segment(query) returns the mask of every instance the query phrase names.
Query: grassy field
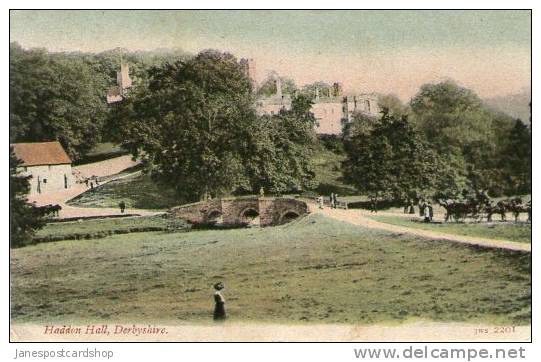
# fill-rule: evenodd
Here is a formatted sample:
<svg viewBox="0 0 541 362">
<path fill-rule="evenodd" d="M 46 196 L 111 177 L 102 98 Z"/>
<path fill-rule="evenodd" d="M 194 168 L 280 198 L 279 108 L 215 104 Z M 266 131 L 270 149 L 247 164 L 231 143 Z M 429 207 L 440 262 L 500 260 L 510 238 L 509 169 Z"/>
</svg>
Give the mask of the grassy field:
<svg viewBox="0 0 541 362">
<path fill-rule="evenodd" d="M 37 232 L 34 239 L 37 241 L 45 241 L 75 239 L 88 239 L 104 237 L 108 235 L 133 232 L 150 231 L 158 231 L 181 230 L 187 228 L 187 224 L 179 219 L 170 218 L 163 216 L 149 216 L 145 217 L 135 217 L 113 218 L 96 219 L 67 222 L 62 222 L 50 223 Z"/>
<path fill-rule="evenodd" d="M 518 242 L 531 243 L 531 224 L 521 223 L 516 224 L 511 222 L 501 223 L 498 222 L 488 223 L 424 223 L 418 218 L 413 219 L 400 217 L 388 216 L 370 216 L 372 219 L 390 224 L 446 233 L 451 234 L 461 235 L 494 239 L 515 241 Z"/>
<path fill-rule="evenodd" d="M 410 319 L 426 319 L 444 321 L 476 321 L 506 324 L 528 324 L 531 318 L 531 298 L 530 255 L 500 250 L 490 250 L 365 229 L 316 215 L 311 215 L 280 227 L 221 230 L 208 230 L 178 233 L 149 232 L 110 236 L 102 239 L 52 242 L 11 250 L 11 312 L 15 322 L 81 323 L 98 322 L 211 323 L 213 307 L 212 284 L 220 280 L 225 283 L 226 306 L 231 321 L 247 321 L 295 323 L 394 323 Z"/>
<path fill-rule="evenodd" d="M 177 198 L 173 189 L 156 184 L 148 175 L 140 173 L 139 174 L 110 182 L 92 191 L 88 191 L 69 201 L 67 204 L 80 207 L 112 207 L 116 208 L 121 201 L 125 202 L 127 208 L 150 209 L 167 209 L 184 203 Z"/>
</svg>

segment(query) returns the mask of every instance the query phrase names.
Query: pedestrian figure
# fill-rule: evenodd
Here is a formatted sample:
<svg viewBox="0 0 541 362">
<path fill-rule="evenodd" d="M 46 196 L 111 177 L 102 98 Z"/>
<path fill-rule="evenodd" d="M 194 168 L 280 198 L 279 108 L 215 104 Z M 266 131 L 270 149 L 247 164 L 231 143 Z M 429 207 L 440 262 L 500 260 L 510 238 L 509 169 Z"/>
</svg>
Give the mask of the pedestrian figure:
<svg viewBox="0 0 541 362">
<path fill-rule="evenodd" d="M 223 321 L 226 319 L 225 304 L 225 300 L 220 291 L 224 289 L 224 284 L 221 282 L 219 282 L 214 285 L 215 292 L 214 295 L 215 307 L 214 311 L 213 318 L 216 321 Z"/>
<path fill-rule="evenodd" d="M 377 202 L 376 198 L 371 198 L 370 201 L 370 209 L 371 213 L 377 213 Z"/>
<path fill-rule="evenodd" d="M 323 198 L 324 197 L 320 196 L 318 198 L 319 209 L 323 209 L 324 208 L 323 205 L 324 205 Z"/>
<path fill-rule="evenodd" d="M 330 198 L 330 208 L 334 208 L 334 193 L 331 193 Z"/>
<path fill-rule="evenodd" d="M 333 197 L 333 204 L 335 209 L 337 208 L 338 200 L 338 194 L 334 194 Z"/>
<path fill-rule="evenodd" d="M 431 221 L 430 216 L 430 208 L 427 204 L 423 204 L 423 212 L 422 210 L 424 217 L 424 222 L 429 222 Z"/>
<path fill-rule="evenodd" d="M 91 190 L 95 189 L 94 188 L 94 185 L 92 181 L 91 180 L 90 185 Z"/>
<path fill-rule="evenodd" d="M 262 187 L 260 187 L 260 197 L 264 197 L 264 188 Z"/>
<path fill-rule="evenodd" d="M 119 203 L 119 207 L 121 211 L 121 213 L 125 213 L 124 212 L 126 206 L 124 201 L 122 201 Z"/>
<path fill-rule="evenodd" d="M 89 187 L 89 182 L 88 178 L 85 178 L 85 181 L 84 181 L 87 188 Z"/>
<path fill-rule="evenodd" d="M 410 201 L 409 210 L 409 214 L 415 214 L 414 204 L 413 201 Z"/>
<path fill-rule="evenodd" d="M 432 222 L 433 218 L 433 207 L 431 203 L 429 201 L 427 206 L 429 210 L 429 221 Z"/>
</svg>

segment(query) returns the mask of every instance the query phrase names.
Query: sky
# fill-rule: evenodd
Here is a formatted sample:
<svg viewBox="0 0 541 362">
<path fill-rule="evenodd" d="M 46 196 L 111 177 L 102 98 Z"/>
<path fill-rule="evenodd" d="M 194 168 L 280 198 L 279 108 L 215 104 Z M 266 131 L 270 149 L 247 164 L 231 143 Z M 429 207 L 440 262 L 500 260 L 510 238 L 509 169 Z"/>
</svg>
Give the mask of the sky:
<svg viewBox="0 0 541 362">
<path fill-rule="evenodd" d="M 484 99 L 518 93 L 530 87 L 531 69 L 531 11 L 413 11 L 214 11 L 63 11 L 59 10 L 39 11 L 10 11 L 10 40 L 17 42 L 26 48 L 40 47 L 55 51 L 87 51 L 96 52 L 119 47 L 135 50 L 150 50 L 158 48 L 180 48 L 194 54 L 202 50 L 212 48 L 230 52 L 239 57 L 249 57 L 255 60 L 257 77 L 260 82 L 272 71 L 291 78 L 299 85 L 321 80 L 329 83 L 342 82 L 345 90 L 351 92 L 373 92 L 398 95 L 404 102 L 414 95 L 422 84 L 450 79 L 472 89 Z"/>
</svg>

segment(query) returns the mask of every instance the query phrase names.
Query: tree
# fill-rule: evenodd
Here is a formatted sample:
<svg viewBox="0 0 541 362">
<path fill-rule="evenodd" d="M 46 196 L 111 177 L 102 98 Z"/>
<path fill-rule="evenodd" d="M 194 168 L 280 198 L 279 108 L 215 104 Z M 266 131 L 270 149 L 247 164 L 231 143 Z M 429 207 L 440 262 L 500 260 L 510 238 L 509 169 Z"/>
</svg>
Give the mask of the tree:
<svg viewBox="0 0 541 362">
<path fill-rule="evenodd" d="M 27 202 L 27 195 L 30 189 L 29 180 L 30 176 L 25 176 L 21 175 L 18 169 L 22 162 L 15 156 L 12 148 L 10 148 L 9 161 L 9 195 L 10 217 L 10 246 L 15 247 L 22 246 L 30 242 L 35 231 L 41 228 L 45 224 L 42 213 L 35 207 Z"/>
<path fill-rule="evenodd" d="M 346 159 L 343 163 L 344 178 L 346 182 L 353 185 L 361 192 L 366 194 L 375 199 L 405 200 L 413 195 L 426 195 L 433 194 L 439 182 L 446 177 L 446 169 L 437 154 L 408 121 L 407 116 L 399 117 L 389 114 L 385 108 L 381 119 L 368 129 L 364 128 L 354 131 L 345 139 Z"/>
<path fill-rule="evenodd" d="M 310 111 L 313 102 L 306 96 L 300 95 L 293 99 L 291 110 L 283 110 L 276 116 L 263 116 L 258 119 L 251 128 L 249 150 L 246 161 L 248 176 L 253 192 L 257 192 L 261 187 L 268 193 L 280 194 L 288 192 L 297 192 L 315 187 L 314 180 L 315 175 L 311 160 L 317 140 L 314 128 L 316 120 L 314 116 Z"/>
<path fill-rule="evenodd" d="M 105 100 L 106 87 L 89 65 L 80 57 L 47 53 L 43 50 L 24 50 L 15 43 L 10 45 L 10 138 L 12 142 L 30 142 L 59 140 L 74 161 L 80 158 L 93 147 L 100 138 L 101 129 L 107 112 Z"/>
<path fill-rule="evenodd" d="M 531 151 L 532 147 L 531 138 L 531 133 L 528 127 L 521 120 L 517 119 L 513 128 L 506 139 L 505 146 L 500 157 L 500 164 L 501 168 L 504 172 L 508 187 L 507 194 L 522 194 L 531 193 L 531 168 L 532 156 Z"/>
<path fill-rule="evenodd" d="M 277 74 L 275 72 L 271 72 L 266 79 L 262 82 L 257 91 L 257 94 L 261 96 L 270 96 L 275 95 L 277 91 L 276 84 L 276 78 L 279 77 L 281 81 L 282 91 L 283 94 L 294 94 L 297 89 L 295 82 L 290 78 L 285 77 L 281 77 Z"/>
<path fill-rule="evenodd" d="M 237 61 L 231 54 L 207 50 L 190 59 L 151 68 L 147 76 L 148 81 L 130 92 L 125 102 L 115 108 L 110 127 L 118 142 L 137 156 L 142 155 L 153 165 L 153 174 L 156 180 L 173 186 L 182 197 L 191 201 L 227 194 L 246 183 L 243 160 L 247 151 L 248 131 L 255 120 L 251 84 Z"/>
<path fill-rule="evenodd" d="M 384 95 L 378 95 L 378 105 L 380 109 L 386 108 L 391 115 L 404 115 L 409 113 L 409 106 L 404 104 L 395 94 L 388 94 Z"/>
<path fill-rule="evenodd" d="M 498 196 L 506 186 L 507 182 L 500 163 L 500 158 L 506 140 L 513 125 L 513 120 L 507 115 L 493 111 L 485 107 L 478 96 L 472 91 L 458 85 L 452 81 L 447 81 L 436 84 L 426 84 L 422 86 L 418 94 L 410 101 L 413 122 L 440 155 L 445 155 L 454 165 L 456 175 L 461 178 L 466 177 L 468 181 L 468 187 L 475 191 L 488 190 L 492 196 Z"/>
</svg>

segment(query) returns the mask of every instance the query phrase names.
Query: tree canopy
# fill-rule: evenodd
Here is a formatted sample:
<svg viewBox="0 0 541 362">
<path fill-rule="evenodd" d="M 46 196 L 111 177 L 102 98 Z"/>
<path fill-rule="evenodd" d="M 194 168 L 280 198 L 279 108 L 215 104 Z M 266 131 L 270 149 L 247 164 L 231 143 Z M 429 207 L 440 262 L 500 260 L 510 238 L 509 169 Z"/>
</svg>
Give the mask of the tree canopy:
<svg viewBox="0 0 541 362">
<path fill-rule="evenodd" d="M 30 176 L 21 175 L 18 169 L 22 162 L 15 156 L 12 148 L 10 148 L 9 161 L 9 196 L 10 218 L 10 243 L 11 247 L 15 247 L 22 246 L 28 243 L 36 230 L 41 228 L 45 224 L 42 213 L 35 207 L 27 202 L 27 195 L 30 189 L 29 180 Z"/>
<path fill-rule="evenodd" d="M 306 110 L 307 101 L 296 100 L 292 110 L 271 118 L 265 117 L 258 119 L 255 113 L 251 84 L 236 59 L 231 54 L 214 51 L 204 51 L 193 58 L 152 68 L 148 71 L 146 83 L 131 91 L 125 102 L 114 108 L 109 129 L 118 142 L 137 156 L 141 155 L 148 159 L 156 180 L 173 186 L 184 199 L 193 201 L 212 196 L 228 195 L 238 190 L 251 190 L 257 192 L 259 187 L 265 187 L 268 191 L 279 192 L 304 185 L 304 181 L 293 180 L 291 176 L 304 180 L 308 173 L 306 163 L 298 157 L 306 157 L 308 150 L 302 150 L 302 146 L 308 144 L 306 132 L 310 128 L 313 135 L 313 124 Z M 283 167 L 288 164 L 291 168 L 288 178 Z M 285 174 L 281 175 L 272 170 L 279 170 Z"/>
<path fill-rule="evenodd" d="M 404 200 L 411 197 L 425 196 L 432 195 L 436 189 L 447 178 L 447 171 L 441 159 L 431 146 L 413 126 L 405 116 L 400 117 L 389 114 L 387 109 L 383 110 L 382 118 L 376 120 L 370 125 L 357 124 L 358 127 L 352 126 L 345 140 L 346 159 L 343 163 L 343 171 L 345 181 L 355 186 L 359 191 L 375 199 Z M 357 123 L 364 121 L 360 119 Z"/>
</svg>

